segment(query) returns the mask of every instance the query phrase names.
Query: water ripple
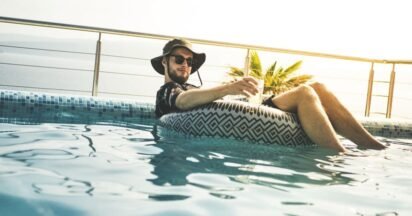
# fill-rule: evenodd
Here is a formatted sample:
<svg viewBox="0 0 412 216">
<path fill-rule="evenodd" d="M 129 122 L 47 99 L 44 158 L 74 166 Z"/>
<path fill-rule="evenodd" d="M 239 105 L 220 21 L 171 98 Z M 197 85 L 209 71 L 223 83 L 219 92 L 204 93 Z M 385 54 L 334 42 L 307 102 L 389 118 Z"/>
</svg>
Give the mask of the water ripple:
<svg viewBox="0 0 412 216">
<path fill-rule="evenodd" d="M 255 145 L 251 143 L 220 139 L 205 139 L 169 138 L 158 136 L 153 125 L 115 126 L 108 124 L 91 125 L 87 124 L 49 124 L 27 125 L 0 124 L 0 195 L 9 191 L 27 199 L 39 197 L 54 200 L 59 200 L 80 209 L 96 205 L 109 209 L 134 209 L 137 204 L 145 214 L 183 212 L 195 214 L 200 212 L 215 213 L 215 209 L 227 214 L 272 214 L 274 209 L 281 214 L 298 215 L 330 215 L 339 211 L 343 215 L 409 215 L 407 200 L 412 199 L 411 141 L 393 140 L 391 147 L 383 151 L 370 150 L 366 151 L 353 150 L 353 155 L 337 155 L 332 151 L 321 148 L 290 148 L 281 146 Z M 112 211 L 97 213 L 92 209 L 90 214 L 109 215 Z M 191 205 L 195 210 L 181 211 Z M 12 208 L 19 208 L 17 202 Z"/>
</svg>

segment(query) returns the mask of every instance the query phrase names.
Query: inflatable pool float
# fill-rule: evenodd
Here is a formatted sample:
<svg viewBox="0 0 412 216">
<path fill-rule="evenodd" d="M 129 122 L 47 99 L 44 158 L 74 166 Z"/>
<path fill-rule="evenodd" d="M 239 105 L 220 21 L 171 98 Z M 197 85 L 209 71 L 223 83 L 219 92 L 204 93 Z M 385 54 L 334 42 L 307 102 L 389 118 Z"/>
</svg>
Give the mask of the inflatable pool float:
<svg viewBox="0 0 412 216">
<path fill-rule="evenodd" d="M 263 105 L 256 105 L 240 101 L 221 100 L 187 111 L 171 113 L 164 115 L 160 118 L 160 126 L 171 129 L 177 132 L 199 137 L 227 138 L 263 144 L 271 144 L 291 146 L 302 146 L 313 145 L 313 143 L 308 137 L 303 130 L 296 115 Z"/>
</svg>

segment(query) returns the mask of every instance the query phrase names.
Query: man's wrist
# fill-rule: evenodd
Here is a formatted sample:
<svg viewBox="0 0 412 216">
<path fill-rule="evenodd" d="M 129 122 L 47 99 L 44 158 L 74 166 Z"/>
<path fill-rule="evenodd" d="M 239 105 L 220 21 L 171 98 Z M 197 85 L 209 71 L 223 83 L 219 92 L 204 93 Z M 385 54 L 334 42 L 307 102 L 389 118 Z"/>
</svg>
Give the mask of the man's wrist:
<svg viewBox="0 0 412 216">
<path fill-rule="evenodd" d="M 229 88 L 227 87 L 230 87 L 227 84 L 219 86 L 219 88 L 217 90 L 217 94 L 218 98 L 221 98 L 225 96 L 229 95 Z"/>
</svg>

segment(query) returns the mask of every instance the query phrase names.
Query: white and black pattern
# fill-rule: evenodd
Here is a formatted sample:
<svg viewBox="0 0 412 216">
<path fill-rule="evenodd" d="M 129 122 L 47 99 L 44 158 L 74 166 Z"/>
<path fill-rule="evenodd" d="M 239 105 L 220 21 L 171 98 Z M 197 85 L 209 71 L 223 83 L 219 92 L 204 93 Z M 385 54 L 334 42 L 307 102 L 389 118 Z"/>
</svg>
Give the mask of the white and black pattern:
<svg viewBox="0 0 412 216">
<path fill-rule="evenodd" d="M 296 115 L 276 109 L 261 105 L 254 105 L 249 103 L 238 101 L 217 101 L 189 111 L 172 113 L 164 115 L 160 118 L 161 126 L 177 131 L 175 132 L 183 133 L 199 137 L 211 137 L 228 138 L 254 142 L 256 143 L 285 145 L 289 146 L 312 145 L 314 144 L 307 136 L 300 125 Z"/>
</svg>

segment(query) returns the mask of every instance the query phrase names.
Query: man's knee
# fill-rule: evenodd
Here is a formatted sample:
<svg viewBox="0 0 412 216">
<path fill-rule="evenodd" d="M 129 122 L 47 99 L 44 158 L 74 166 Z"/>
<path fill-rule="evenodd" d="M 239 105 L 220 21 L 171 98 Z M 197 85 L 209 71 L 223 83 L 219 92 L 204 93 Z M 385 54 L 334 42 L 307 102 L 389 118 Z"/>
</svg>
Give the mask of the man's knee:
<svg viewBox="0 0 412 216">
<path fill-rule="evenodd" d="M 299 93 L 300 100 L 319 100 L 319 98 L 316 92 L 313 87 L 305 84 L 304 85 L 300 85 L 297 89 L 297 90 Z"/>
<path fill-rule="evenodd" d="M 326 85 L 320 82 L 314 82 L 310 84 L 311 87 L 317 91 L 323 91 L 327 90 L 327 89 Z"/>
</svg>

